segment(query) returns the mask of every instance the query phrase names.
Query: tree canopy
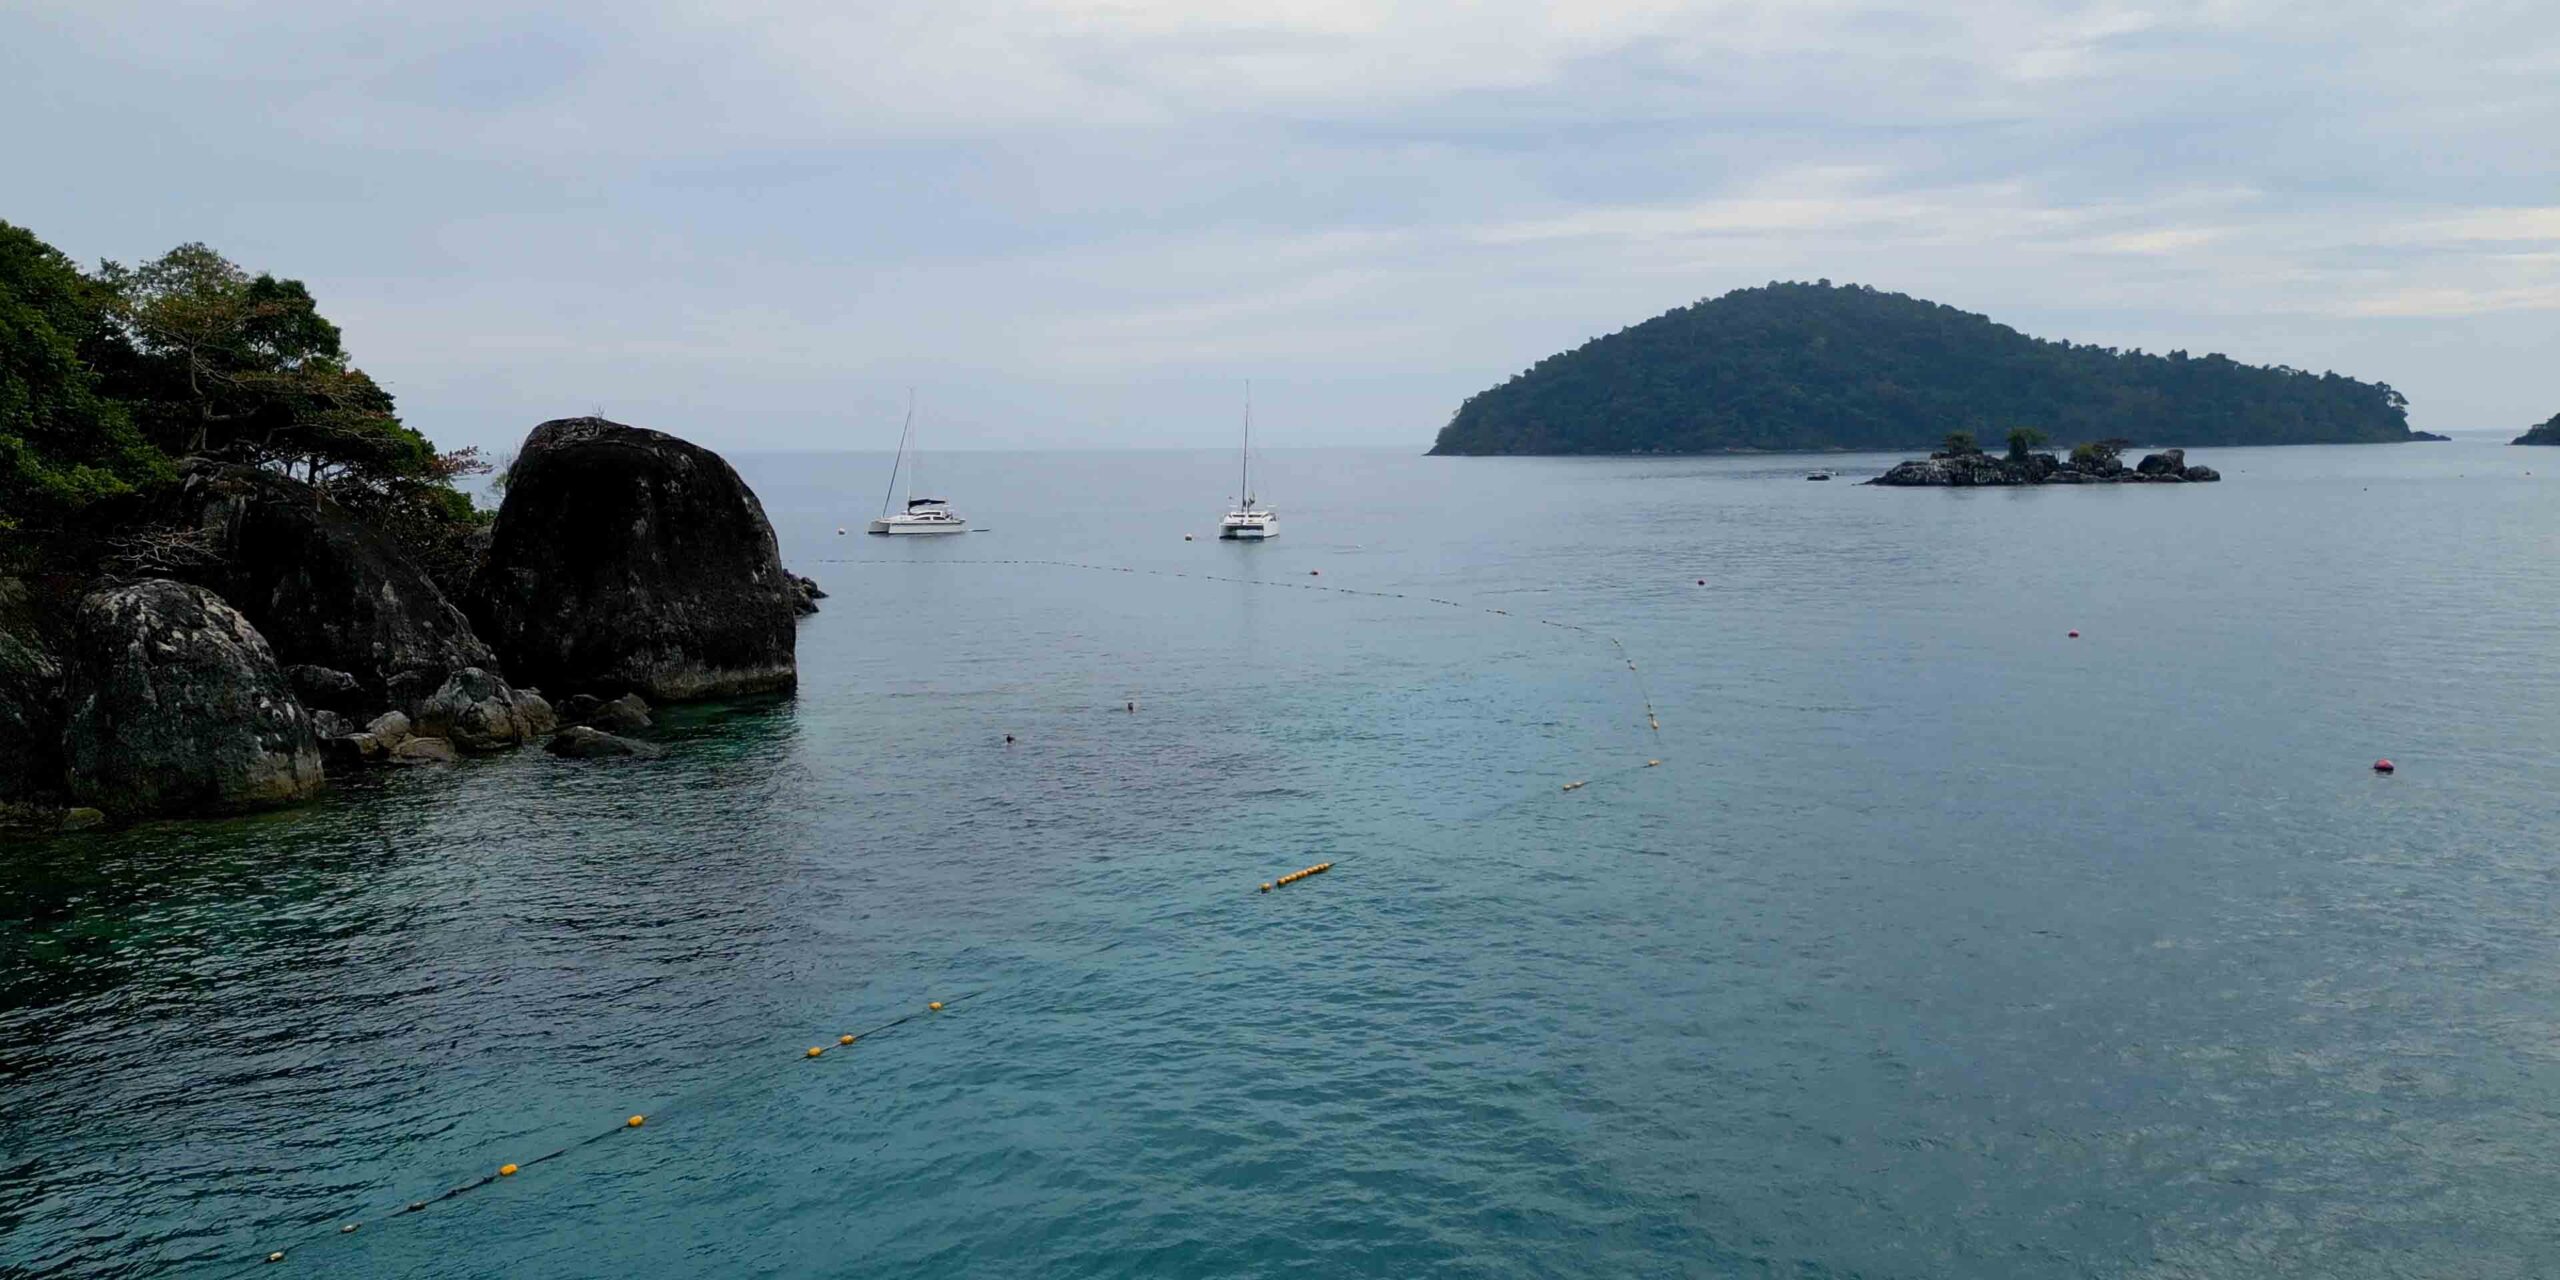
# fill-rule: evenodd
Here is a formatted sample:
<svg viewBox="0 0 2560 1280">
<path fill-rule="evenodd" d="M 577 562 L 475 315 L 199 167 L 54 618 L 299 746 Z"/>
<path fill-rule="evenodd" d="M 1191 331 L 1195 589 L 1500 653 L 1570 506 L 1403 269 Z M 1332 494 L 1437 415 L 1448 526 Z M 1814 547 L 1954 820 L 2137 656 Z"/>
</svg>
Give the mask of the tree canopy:
<svg viewBox="0 0 2560 1280">
<path fill-rule="evenodd" d="M 1998 440 L 2028 423 L 2058 439 L 2120 438 L 2150 444 L 2223 445 L 2411 440 L 2403 397 L 2388 386 L 2325 373 L 2240 364 L 2223 355 L 2153 354 L 2033 338 L 1974 314 L 1898 294 L 1824 281 L 1750 288 L 1684 307 L 1547 359 L 1501 385 L 1468 398 L 1439 435 L 1434 454 L 1541 454 L 1924 448 L 1958 432 Z"/>
<path fill-rule="evenodd" d="M 399 420 L 392 396 L 348 358 L 339 328 L 323 316 L 303 282 L 245 271 L 205 245 L 190 242 L 135 268 L 108 262 L 89 275 L 24 229 L 0 222 L 0 527 L 40 532 L 94 515 L 93 509 L 172 483 L 190 457 L 242 462 L 301 478 L 322 494 L 406 524 L 470 520 L 471 506 L 449 481 L 479 466 L 473 451 L 445 454 Z"/>
<path fill-rule="evenodd" d="M 167 457 L 144 442 L 123 405 L 101 393 L 98 375 L 82 356 L 83 347 L 97 341 L 104 314 L 99 290 L 68 259 L 21 228 L 0 221 L 0 531 L 54 522 L 100 501 L 123 496 L 172 476 Z"/>
</svg>

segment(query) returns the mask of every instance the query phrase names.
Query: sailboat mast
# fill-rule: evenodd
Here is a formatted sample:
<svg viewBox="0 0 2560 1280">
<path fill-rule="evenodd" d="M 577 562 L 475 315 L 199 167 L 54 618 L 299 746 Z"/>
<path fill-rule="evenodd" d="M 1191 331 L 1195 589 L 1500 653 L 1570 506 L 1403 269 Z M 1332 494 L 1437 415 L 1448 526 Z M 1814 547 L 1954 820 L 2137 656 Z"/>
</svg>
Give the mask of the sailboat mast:
<svg viewBox="0 0 2560 1280">
<path fill-rule="evenodd" d="M 1252 492 L 1249 480 L 1250 455 L 1251 390 L 1248 380 L 1246 391 L 1243 426 L 1243 447 L 1240 462 L 1240 493 L 1243 509 L 1250 511 L 1254 505 Z"/>
<path fill-rule="evenodd" d="M 906 456 L 914 411 L 914 393 L 911 387 L 909 401 L 902 427 L 896 458 L 893 462 L 893 470 L 884 499 L 881 515 L 885 517 L 890 514 L 890 504 L 897 494 L 899 477 Z"/>
</svg>

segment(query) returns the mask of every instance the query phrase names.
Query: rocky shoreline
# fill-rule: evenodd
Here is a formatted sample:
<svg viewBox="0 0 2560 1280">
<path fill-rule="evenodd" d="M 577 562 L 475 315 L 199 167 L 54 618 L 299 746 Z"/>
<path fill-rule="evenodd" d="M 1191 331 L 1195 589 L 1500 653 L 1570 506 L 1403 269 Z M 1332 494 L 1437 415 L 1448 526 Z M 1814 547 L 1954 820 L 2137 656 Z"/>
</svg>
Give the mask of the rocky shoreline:
<svg viewBox="0 0 2560 1280">
<path fill-rule="evenodd" d="M 0 579 L 0 831 L 37 834 L 163 817 L 248 812 L 306 800 L 333 775 L 377 766 L 432 764 L 535 744 L 563 757 L 655 757 L 659 748 L 626 735 L 650 728 L 650 703 L 787 693 L 797 687 L 795 623 L 826 593 L 783 570 L 773 530 L 756 496 L 720 455 L 670 435 L 589 417 L 542 423 L 525 440 L 483 553 L 456 601 L 387 534 L 337 510 L 322 493 L 274 471 L 226 462 L 190 465 L 181 492 L 178 532 L 147 575 L 44 585 Z"/>
<path fill-rule="evenodd" d="M 1904 461 L 1865 484 L 1892 487 L 1959 487 L 2064 484 L 2163 483 L 2210 483 L 2222 479 L 2212 467 L 2187 465 L 2183 449 L 2169 449 L 2144 456 L 2135 466 L 2126 466 L 2113 448 L 2077 449 L 2068 459 L 2040 451 L 1996 457 L 1979 451 L 1940 451 L 1927 459 Z"/>
</svg>

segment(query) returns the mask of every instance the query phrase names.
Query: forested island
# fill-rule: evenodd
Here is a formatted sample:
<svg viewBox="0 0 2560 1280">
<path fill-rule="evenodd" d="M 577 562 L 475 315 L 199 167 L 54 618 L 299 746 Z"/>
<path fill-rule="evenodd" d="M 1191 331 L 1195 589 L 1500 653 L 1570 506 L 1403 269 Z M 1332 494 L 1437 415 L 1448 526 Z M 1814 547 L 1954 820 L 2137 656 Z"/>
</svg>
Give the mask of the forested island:
<svg viewBox="0 0 2560 1280">
<path fill-rule="evenodd" d="M 299 802 L 339 775 L 382 765 L 432 765 L 536 743 L 561 756 L 648 756 L 649 703 L 789 692 L 796 683 L 794 623 L 822 592 L 782 571 L 775 536 L 757 499 L 720 456 L 673 436 L 585 417 L 537 426 L 505 471 L 500 509 L 482 510 L 454 482 L 489 467 L 471 450 L 443 451 L 400 420 L 392 397 L 352 360 L 303 283 L 243 269 L 198 243 L 146 263 L 84 270 L 25 230 L 0 222 L 0 834 L 57 831 L 158 817 L 242 812 Z"/>
<path fill-rule="evenodd" d="M 2222 355 L 2157 354 L 2033 338 L 1974 313 L 1872 288 L 1819 281 L 1746 289 L 1684 307 L 1547 359 L 1503 384 L 1468 398 L 1438 435 L 1434 455 L 1696 453 L 1739 451 L 1878 451 L 1927 447 L 1958 430 L 1992 441 L 2029 427 L 2058 440 L 2191 445 L 2254 445 L 2443 439 L 2408 428 L 2405 399 L 2389 386 L 2326 373 L 2240 364 Z"/>
<path fill-rule="evenodd" d="M 2560 414 L 2555 414 L 2550 418 L 2509 442 L 2513 445 L 2560 445 Z"/>
</svg>

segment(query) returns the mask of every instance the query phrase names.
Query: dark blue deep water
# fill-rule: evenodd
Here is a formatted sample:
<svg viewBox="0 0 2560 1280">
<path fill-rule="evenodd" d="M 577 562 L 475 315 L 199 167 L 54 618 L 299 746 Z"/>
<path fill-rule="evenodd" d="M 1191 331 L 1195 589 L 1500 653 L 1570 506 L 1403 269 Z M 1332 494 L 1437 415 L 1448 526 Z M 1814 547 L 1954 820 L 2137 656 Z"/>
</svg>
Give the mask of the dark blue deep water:
<svg viewBox="0 0 2560 1280">
<path fill-rule="evenodd" d="M 885 458 L 743 457 L 795 565 L 834 593 L 801 631 L 798 699 L 666 716 L 662 762 L 562 762 L 537 753 L 355 781 L 309 810 L 0 850 L 0 1270 L 13 1275 L 511 1277 L 1721 1276 L 1928 1277 L 2532 1276 L 2560 1273 L 2560 453 L 2456 444 L 2199 452 L 2223 485 L 1932 493 L 1804 483 L 1805 459 L 1429 460 L 1387 452 L 1273 452 L 1261 486 L 1285 533 L 1264 547 L 1209 541 L 1232 459 L 1204 454 L 934 455 L 928 475 L 988 532 L 935 542 L 864 539 Z M 650 1120 L 412 1216 L 384 1212 L 609 1129 L 635 1111 Z M 1635 681 L 1605 640 L 1530 620 L 1574 621 L 1623 640 L 1661 714 L 1655 741 Z M 805 1047 L 964 996 L 950 1007 L 809 1062 Z M 1265 897 L 1256 883 L 1328 858 L 1335 871 Z M 1152 575 L 995 562 L 1080 560 Z"/>
</svg>

